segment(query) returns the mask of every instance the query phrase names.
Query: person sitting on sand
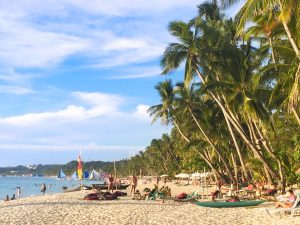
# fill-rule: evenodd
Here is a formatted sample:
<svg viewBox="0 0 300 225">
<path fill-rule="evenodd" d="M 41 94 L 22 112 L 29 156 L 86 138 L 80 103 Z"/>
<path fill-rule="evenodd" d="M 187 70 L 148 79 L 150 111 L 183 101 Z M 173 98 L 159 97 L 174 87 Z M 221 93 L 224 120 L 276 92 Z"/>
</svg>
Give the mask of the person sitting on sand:
<svg viewBox="0 0 300 225">
<path fill-rule="evenodd" d="M 9 195 L 6 195 L 5 199 L 3 200 L 6 201 L 10 201 Z"/>
<path fill-rule="evenodd" d="M 288 200 L 284 202 L 278 202 L 275 206 L 275 208 L 291 208 L 294 204 L 296 200 L 297 196 L 294 194 L 293 190 L 288 190 L 289 196 Z"/>
<path fill-rule="evenodd" d="M 114 192 L 113 187 L 114 182 L 114 178 L 111 173 L 108 179 L 109 183 L 108 181 L 108 191 L 109 193 L 111 189 L 112 193 Z"/>
<path fill-rule="evenodd" d="M 131 186 L 131 190 L 130 194 L 132 194 L 132 192 L 135 193 L 137 185 L 137 178 L 134 174 L 132 177 Z"/>
<path fill-rule="evenodd" d="M 16 200 L 15 194 L 13 194 L 11 200 Z"/>
</svg>

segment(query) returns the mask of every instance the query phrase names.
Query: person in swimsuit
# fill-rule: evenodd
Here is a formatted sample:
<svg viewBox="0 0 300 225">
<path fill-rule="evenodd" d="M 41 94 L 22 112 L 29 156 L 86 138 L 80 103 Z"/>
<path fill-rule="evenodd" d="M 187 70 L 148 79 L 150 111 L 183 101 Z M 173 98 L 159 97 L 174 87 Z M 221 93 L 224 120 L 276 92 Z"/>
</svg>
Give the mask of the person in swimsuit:
<svg viewBox="0 0 300 225">
<path fill-rule="evenodd" d="M 21 192 L 21 187 L 16 187 L 16 193 L 18 200 L 20 198 Z"/>
<path fill-rule="evenodd" d="M 108 179 L 109 183 L 108 181 L 108 191 L 109 193 L 111 189 L 113 193 L 114 192 L 113 187 L 114 182 L 114 178 L 111 173 Z"/>
<path fill-rule="evenodd" d="M 131 186 L 131 190 L 130 195 L 133 191 L 134 194 L 136 192 L 137 182 L 137 178 L 134 174 L 132 177 Z"/>
<path fill-rule="evenodd" d="M 287 201 L 283 202 L 278 202 L 275 207 L 276 208 L 291 208 L 294 204 L 296 200 L 297 197 L 292 190 L 289 190 L 288 193 L 289 193 L 289 197 Z"/>
<path fill-rule="evenodd" d="M 46 191 L 47 187 L 46 189 L 46 184 L 44 182 L 41 187 L 41 191 L 43 194 L 44 196 Z"/>
</svg>

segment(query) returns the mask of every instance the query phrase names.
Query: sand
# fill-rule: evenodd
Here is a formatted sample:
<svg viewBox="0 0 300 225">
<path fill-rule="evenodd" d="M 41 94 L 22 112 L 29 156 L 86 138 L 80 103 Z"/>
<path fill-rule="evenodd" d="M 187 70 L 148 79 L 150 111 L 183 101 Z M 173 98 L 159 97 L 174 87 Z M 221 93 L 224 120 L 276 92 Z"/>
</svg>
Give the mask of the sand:
<svg viewBox="0 0 300 225">
<path fill-rule="evenodd" d="M 177 225 L 220 224 L 224 225 L 228 224 L 232 225 L 237 224 L 245 225 L 256 224 L 281 224 L 287 224 L 300 225 L 300 216 L 291 217 L 290 215 L 284 215 L 283 218 L 269 216 L 264 209 L 275 206 L 271 203 L 257 208 L 244 208 L 216 209 L 200 207 L 190 203 L 175 203 L 172 201 L 167 201 L 163 203 L 159 201 L 144 201 L 132 200 L 132 197 L 122 197 L 118 200 L 112 201 L 88 201 L 82 200 L 85 195 L 92 191 L 79 191 L 81 192 L 65 193 L 25 198 L 0 204 L 0 225 L 10 224 L 17 225 L 39 225 L 46 224 L 77 225 L 99 224 L 103 225 L 107 224 L 116 225 L 134 224 L 139 225 L 161 225 L 168 224 Z M 181 187 L 169 184 L 172 189 L 172 195 L 179 193 L 183 190 L 187 192 L 200 189 L 192 185 Z M 152 187 L 152 185 L 143 185 L 139 184 L 138 189 L 142 190 L 145 186 Z"/>
</svg>

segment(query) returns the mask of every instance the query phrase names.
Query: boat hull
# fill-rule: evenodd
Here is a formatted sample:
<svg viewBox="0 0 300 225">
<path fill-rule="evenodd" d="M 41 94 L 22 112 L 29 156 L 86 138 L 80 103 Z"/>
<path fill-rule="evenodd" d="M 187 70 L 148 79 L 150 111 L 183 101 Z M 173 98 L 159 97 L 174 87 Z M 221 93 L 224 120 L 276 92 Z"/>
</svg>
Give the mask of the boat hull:
<svg viewBox="0 0 300 225">
<path fill-rule="evenodd" d="M 108 189 L 108 185 L 93 184 L 93 188 L 95 188 L 101 190 L 106 190 Z M 121 185 L 117 187 L 118 190 L 124 190 L 128 188 L 129 186 L 130 185 L 121 184 Z M 116 189 L 116 186 L 114 184 L 113 189 Z"/>
<path fill-rule="evenodd" d="M 229 202 L 212 202 L 214 201 L 206 202 L 196 202 L 195 204 L 199 206 L 205 207 L 218 208 L 226 208 L 241 207 L 256 206 L 266 201 L 264 200 L 260 200 L 256 201 L 255 200 L 251 201 L 247 201 Z"/>
</svg>

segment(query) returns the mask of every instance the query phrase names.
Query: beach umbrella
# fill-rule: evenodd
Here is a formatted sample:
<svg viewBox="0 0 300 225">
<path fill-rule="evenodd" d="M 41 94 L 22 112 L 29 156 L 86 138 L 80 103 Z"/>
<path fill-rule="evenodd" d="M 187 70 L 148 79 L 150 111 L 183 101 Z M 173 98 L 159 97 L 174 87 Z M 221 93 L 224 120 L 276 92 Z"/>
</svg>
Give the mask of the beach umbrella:
<svg viewBox="0 0 300 225">
<path fill-rule="evenodd" d="M 174 176 L 177 178 L 189 178 L 190 176 L 190 174 L 185 173 L 181 173 L 177 175 Z"/>
<path fill-rule="evenodd" d="M 199 176 L 202 177 L 206 177 L 210 175 L 210 173 L 208 172 L 204 173 L 203 173 Z"/>
<path fill-rule="evenodd" d="M 202 174 L 197 172 L 195 173 L 194 173 L 190 176 L 195 177 L 201 177 Z"/>
</svg>

